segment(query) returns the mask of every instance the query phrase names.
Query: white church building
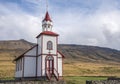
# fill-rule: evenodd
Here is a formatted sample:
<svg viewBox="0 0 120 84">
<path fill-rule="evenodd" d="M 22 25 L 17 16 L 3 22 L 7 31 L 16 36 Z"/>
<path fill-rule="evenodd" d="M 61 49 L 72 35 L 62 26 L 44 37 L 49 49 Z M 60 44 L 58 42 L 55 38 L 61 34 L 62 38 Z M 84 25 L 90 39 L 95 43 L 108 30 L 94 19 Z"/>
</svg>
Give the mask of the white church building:
<svg viewBox="0 0 120 84">
<path fill-rule="evenodd" d="M 34 46 L 30 49 L 25 52 L 21 55 L 15 59 L 13 60 L 16 62 L 16 66 L 15 77 L 17 79 L 34 78 L 38 78 L 39 79 L 43 78 L 49 80 L 54 77 L 54 79 L 58 80 L 62 78 L 63 74 L 63 61 L 64 55 L 58 51 L 57 47 L 58 43 L 58 36 L 59 36 L 58 34 L 53 32 L 52 30 L 53 24 L 48 12 L 47 10 L 45 17 L 42 22 L 42 32 L 36 37 L 37 39 L 37 45 Z"/>
</svg>

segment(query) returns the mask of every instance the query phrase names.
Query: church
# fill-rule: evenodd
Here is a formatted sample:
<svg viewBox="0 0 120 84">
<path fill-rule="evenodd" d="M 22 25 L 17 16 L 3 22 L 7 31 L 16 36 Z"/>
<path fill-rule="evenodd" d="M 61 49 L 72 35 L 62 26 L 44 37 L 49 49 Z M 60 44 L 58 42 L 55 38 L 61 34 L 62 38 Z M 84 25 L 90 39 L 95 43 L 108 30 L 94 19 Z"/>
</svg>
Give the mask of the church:
<svg viewBox="0 0 120 84">
<path fill-rule="evenodd" d="M 15 78 L 18 79 L 25 79 L 29 78 L 33 79 L 32 78 L 51 80 L 53 78 L 57 80 L 57 81 L 61 79 L 62 79 L 63 73 L 63 63 L 64 55 L 58 51 L 57 47 L 58 43 L 58 36 L 60 36 L 56 33 L 52 31 L 53 23 L 51 19 L 48 10 L 45 15 L 45 17 L 42 22 L 42 32 L 36 37 L 37 39 L 37 44 L 30 49 L 25 52 L 21 55 L 14 59 L 15 63 L 16 61 L 16 65 Z"/>
</svg>

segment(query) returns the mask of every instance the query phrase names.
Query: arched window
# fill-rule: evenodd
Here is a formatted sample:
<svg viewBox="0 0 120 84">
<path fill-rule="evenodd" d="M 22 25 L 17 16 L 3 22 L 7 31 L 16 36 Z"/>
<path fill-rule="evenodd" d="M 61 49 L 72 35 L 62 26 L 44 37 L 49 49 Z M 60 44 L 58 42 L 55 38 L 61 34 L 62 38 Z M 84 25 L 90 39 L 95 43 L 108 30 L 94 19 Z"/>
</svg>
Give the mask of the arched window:
<svg viewBox="0 0 120 84">
<path fill-rule="evenodd" d="M 53 43 L 50 41 L 48 41 L 47 44 L 47 48 L 48 50 L 52 50 L 53 48 Z"/>
</svg>

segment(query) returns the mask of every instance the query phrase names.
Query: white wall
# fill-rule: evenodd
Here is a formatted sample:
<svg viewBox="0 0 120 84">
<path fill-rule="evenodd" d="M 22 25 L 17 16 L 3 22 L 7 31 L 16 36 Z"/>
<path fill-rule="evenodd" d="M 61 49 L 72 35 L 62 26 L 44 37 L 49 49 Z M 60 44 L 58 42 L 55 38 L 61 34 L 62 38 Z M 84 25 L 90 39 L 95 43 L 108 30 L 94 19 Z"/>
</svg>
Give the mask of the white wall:
<svg viewBox="0 0 120 84">
<path fill-rule="evenodd" d="M 20 67 L 22 64 L 22 69 L 18 71 L 17 69 L 15 72 L 15 77 L 22 77 L 23 67 L 23 56 L 21 59 L 17 60 L 16 63 L 16 67 L 17 67 L 21 68 Z M 22 62 L 20 66 L 20 61 L 22 59 Z M 19 66 L 18 65 L 19 62 Z"/>
<path fill-rule="evenodd" d="M 37 71 L 37 76 L 41 76 L 41 56 L 38 57 L 38 58 Z"/>
<path fill-rule="evenodd" d="M 56 43 L 57 39 L 56 38 L 58 37 L 54 36 L 51 36 L 43 35 L 43 44 L 42 53 L 44 54 L 48 54 L 49 50 L 47 50 L 47 43 L 48 41 L 52 41 L 53 45 L 53 50 L 50 50 L 51 54 L 57 54 L 57 41 Z"/>
<path fill-rule="evenodd" d="M 42 55 L 42 76 L 43 76 L 47 75 L 45 73 L 45 61 L 46 55 Z"/>
<path fill-rule="evenodd" d="M 54 67 L 57 71 L 57 56 L 53 56 L 54 58 Z"/>
<path fill-rule="evenodd" d="M 32 77 L 36 76 L 36 57 L 25 57 L 24 64 L 24 77 Z"/>
<path fill-rule="evenodd" d="M 41 42 L 42 38 L 41 36 L 38 38 L 37 38 L 38 50 L 38 55 L 42 54 L 41 53 L 41 44 L 42 40 Z"/>
<path fill-rule="evenodd" d="M 25 55 L 33 56 L 37 56 L 36 55 L 37 46 L 27 52 Z"/>
<path fill-rule="evenodd" d="M 49 50 L 47 50 L 47 43 L 48 41 L 52 41 L 53 44 L 53 50 L 50 51 L 51 52 L 51 54 L 56 54 L 57 55 L 57 37 L 56 36 L 47 36 L 47 35 L 43 35 L 41 36 L 37 39 L 37 43 L 38 43 L 38 55 L 42 54 L 42 57 L 41 56 L 38 57 L 38 70 L 37 70 L 37 74 L 38 76 L 41 76 L 42 73 L 42 76 L 45 76 L 46 74 L 45 74 L 45 58 L 46 58 L 46 55 L 43 54 L 48 54 L 49 53 Z M 57 69 L 57 65 L 56 65 L 57 63 L 56 62 L 58 62 L 56 60 L 57 60 L 56 57 L 54 57 L 54 66 L 55 66 L 55 68 Z M 42 61 L 42 66 L 41 66 L 41 61 Z M 42 50 L 41 50 L 41 47 L 42 47 Z M 41 60 L 41 58 L 43 59 Z M 41 52 L 41 51 L 43 51 Z M 42 67 L 42 68 L 41 68 Z"/>
<path fill-rule="evenodd" d="M 17 78 L 22 77 L 22 71 L 18 71 L 15 73 L 15 77 L 19 77 Z"/>
<path fill-rule="evenodd" d="M 59 76 L 62 76 L 62 67 L 63 69 L 62 64 L 62 57 L 58 52 L 58 70 Z"/>
</svg>

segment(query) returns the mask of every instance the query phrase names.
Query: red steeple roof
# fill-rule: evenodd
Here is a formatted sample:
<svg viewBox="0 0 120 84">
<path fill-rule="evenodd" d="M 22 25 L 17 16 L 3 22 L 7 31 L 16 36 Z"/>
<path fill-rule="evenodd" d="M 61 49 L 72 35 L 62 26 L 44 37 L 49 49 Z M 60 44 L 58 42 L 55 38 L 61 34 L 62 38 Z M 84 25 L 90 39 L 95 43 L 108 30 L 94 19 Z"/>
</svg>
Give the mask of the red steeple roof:
<svg viewBox="0 0 120 84">
<path fill-rule="evenodd" d="M 50 31 L 43 31 L 45 32 L 41 32 L 36 38 L 37 38 L 42 35 L 46 35 L 55 36 L 60 36 L 58 34 Z"/>
<path fill-rule="evenodd" d="M 52 23 L 52 21 L 49 15 L 48 11 L 47 10 L 45 17 L 43 21 L 51 21 Z"/>
</svg>

